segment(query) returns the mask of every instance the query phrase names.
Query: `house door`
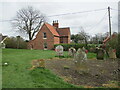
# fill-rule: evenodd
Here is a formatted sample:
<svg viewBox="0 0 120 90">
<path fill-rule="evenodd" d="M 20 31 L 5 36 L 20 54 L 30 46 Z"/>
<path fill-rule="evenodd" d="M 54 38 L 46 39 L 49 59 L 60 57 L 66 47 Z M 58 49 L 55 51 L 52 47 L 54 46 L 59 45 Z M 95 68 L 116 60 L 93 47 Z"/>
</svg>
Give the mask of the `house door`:
<svg viewBox="0 0 120 90">
<path fill-rule="evenodd" d="M 47 48 L 47 43 L 44 43 L 43 47 L 45 51 L 46 49 L 47 51 L 48 46 Z"/>
</svg>

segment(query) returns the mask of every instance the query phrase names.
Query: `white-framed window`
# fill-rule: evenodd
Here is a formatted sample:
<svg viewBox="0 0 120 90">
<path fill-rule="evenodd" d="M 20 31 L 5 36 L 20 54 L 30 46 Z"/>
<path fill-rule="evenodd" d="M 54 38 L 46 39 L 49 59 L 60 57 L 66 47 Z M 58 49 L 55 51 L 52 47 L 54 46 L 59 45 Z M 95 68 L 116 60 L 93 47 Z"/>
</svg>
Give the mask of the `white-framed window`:
<svg viewBox="0 0 120 90">
<path fill-rule="evenodd" d="M 46 39 L 47 37 L 47 36 L 46 32 L 43 32 L 43 38 Z"/>
</svg>

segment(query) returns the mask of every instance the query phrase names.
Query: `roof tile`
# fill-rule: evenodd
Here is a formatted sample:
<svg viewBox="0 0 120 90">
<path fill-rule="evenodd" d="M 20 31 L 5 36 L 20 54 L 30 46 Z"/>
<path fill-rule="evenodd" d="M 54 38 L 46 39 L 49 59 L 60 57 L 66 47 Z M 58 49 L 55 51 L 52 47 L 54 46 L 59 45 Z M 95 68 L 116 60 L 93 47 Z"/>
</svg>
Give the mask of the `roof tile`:
<svg viewBox="0 0 120 90">
<path fill-rule="evenodd" d="M 54 35 L 59 36 L 58 32 L 56 31 L 55 27 L 54 27 L 51 25 L 47 23 L 45 23 L 45 24 L 52 33 Z"/>
</svg>

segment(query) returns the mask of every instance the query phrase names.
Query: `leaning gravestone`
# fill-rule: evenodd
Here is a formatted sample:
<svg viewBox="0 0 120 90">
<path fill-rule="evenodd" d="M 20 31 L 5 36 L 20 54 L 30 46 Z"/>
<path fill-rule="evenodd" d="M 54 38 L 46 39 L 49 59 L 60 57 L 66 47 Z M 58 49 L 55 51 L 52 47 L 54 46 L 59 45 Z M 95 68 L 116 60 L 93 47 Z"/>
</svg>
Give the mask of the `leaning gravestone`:
<svg viewBox="0 0 120 90">
<path fill-rule="evenodd" d="M 70 48 L 69 49 L 68 55 L 70 55 L 68 56 L 74 57 L 75 53 L 76 53 L 76 49 L 72 47 Z"/>
<path fill-rule="evenodd" d="M 77 63 L 82 63 L 80 62 L 84 60 L 84 51 L 83 53 L 82 49 L 79 48 L 76 53 L 74 57 L 74 61 Z"/>
<path fill-rule="evenodd" d="M 99 60 L 103 60 L 104 58 L 104 50 L 102 48 L 98 48 L 100 49 L 97 49 L 97 59 Z"/>
<path fill-rule="evenodd" d="M 85 53 L 87 53 L 85 48 L 84 47 L 82 48 L 84 56 L 83 60 L 87 60 L 87 54 Z"/>
<path fill-rule="evenodd" d="M 75 67 L 78 72 L 79 70 L 82 71 L 86 71 L 88 69 L 86 65 L 86 62 L 83 61 L 86 61 L 84 57 L 85 57 L 84 52 L 83 50 L 79 48 L 76 53 L 74 57 Z"/>
<path fill-rule="evenodd" d="M 63 56 L 63 46 L 59 45 L 55 48 L 55 50 L 57 54 L 57 56 Z"/>
</svg>

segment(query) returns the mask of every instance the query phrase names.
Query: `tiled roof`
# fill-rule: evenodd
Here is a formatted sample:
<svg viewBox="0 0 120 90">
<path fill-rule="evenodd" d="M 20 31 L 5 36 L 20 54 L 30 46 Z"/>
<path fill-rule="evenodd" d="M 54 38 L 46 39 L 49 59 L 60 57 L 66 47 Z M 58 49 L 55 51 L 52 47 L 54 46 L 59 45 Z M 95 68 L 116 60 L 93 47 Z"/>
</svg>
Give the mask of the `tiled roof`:
<svg viewBox="0 0 120 90">
<path fill-rule="evenodd" d="M 45 23 L 45 24 L 52 33 L 53 35 L 58 36 L 59 36 L 58 32 L 56 31 L 55 27 L 54 27 L 51 25 L 47 23 Z"/>
<path fill-rule="evenodd" d="M 57 31 L 58 32 L 60 36 L 69 36 L 70 34 L 70 28 L 68 27 L 66 28 L 58 28 Z"/>
<path fill-rule="evenodd" d="M 0 36 L 0 42 L 4 40 L 7 36 L 2 36 L 2 33 Z"/>
</svg>

